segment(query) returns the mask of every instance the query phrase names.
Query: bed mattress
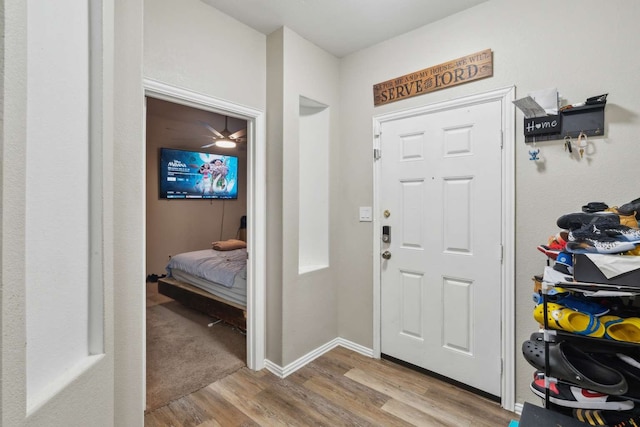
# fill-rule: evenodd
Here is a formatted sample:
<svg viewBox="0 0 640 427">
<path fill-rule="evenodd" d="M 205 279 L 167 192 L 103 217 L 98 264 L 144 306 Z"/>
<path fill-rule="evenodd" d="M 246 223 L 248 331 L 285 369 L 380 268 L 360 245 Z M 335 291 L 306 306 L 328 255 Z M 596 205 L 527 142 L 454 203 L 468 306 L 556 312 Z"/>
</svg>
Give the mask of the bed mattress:
<svg viewBox="0 0 640 427">
<path fill-rule="evenodd" d="M 217 296 L 246 307 L 247 296 L 246 285 L 246 249 L 241 249 L 230 251 L 217 251 L 210 249 L 179 254 L 172 257 L 167 267 L 168 276 L 189 284 Z"/>
</svg>

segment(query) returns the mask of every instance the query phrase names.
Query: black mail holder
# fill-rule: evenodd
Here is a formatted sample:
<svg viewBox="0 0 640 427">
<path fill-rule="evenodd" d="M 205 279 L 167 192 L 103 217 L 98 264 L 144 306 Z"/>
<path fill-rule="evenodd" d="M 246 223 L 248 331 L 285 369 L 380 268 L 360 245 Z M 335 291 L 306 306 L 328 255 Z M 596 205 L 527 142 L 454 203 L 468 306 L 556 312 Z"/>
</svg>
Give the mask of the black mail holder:
<svg viewBox="0 0 640 427">
<path fill-rule="evenodd" d="M 561 127 L 562 115 L 549 115 L 544 117 L 524 118 L 524 135 L 527 136 L 536 135 L 557 134 L 561 133 Z"/>
<path fill-rule="evenodd" d="M 524 129 L 525 143 L 562 139 L 568 136 L 576 139 L 582 131 L 586 136 L 604 136 L 604 115 L 605 103 L 593 105 L 586 105 L 578 107 L 573 107 L 559 112 L 559 114 L 536 118 L 524 118 Z"/>
</svg>

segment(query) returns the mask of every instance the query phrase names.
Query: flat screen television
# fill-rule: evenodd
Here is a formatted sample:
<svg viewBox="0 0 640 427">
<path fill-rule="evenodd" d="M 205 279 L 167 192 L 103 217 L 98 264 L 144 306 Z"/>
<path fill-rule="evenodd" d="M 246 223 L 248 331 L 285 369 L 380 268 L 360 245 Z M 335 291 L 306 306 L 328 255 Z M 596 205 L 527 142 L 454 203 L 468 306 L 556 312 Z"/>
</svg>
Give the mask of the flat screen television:
<svg viewBox="0 0 640 427">
<path fill-rule="evenodd" d="M 165 148 L 160 149 L 160 180 L 159 184 L 160 198 L 171 199 L 238 199 L 238 157 L 232 156 Z"/>
</svg>

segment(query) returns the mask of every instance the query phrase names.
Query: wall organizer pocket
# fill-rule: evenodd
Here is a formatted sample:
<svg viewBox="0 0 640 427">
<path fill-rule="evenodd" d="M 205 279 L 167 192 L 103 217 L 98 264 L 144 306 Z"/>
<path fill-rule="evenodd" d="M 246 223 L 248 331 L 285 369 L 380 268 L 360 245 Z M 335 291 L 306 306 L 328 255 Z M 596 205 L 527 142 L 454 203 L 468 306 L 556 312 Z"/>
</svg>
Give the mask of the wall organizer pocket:
<svg viewBox="0 0 640 427">
<path fill-rule="evenodd" d="M 600 104 L 587 105 L 569 108 L 560 111 L 558 115 L 553 115 L 535 118 L 524 118 L 524 129 L 525 143 L 545 141 L 562 139 L 568 137 L 576 138 L 582 133 L 587 136 L 600 136 L 604 135 L 604 112 L 606 100 Z"/>
<path fill-rule="evenodd" d="M 585 102 L 560 107 L 557 114 L 544 115 L 545 110 L 528 97 L 514 102 L 525 113 L 524 126 L 525 143 L 532 143 L 544 141 L 565 139 L 565 147 L 568 139 L 581 137 L 585 138 L 589 136 L 604 136 L 605 122 L 604 111 L 608 93 L 588 98 Z M 527 101 L 521 104 L 517 101 Z M 532 102 L 535 107 L 531 107 Z"/>
</svg>

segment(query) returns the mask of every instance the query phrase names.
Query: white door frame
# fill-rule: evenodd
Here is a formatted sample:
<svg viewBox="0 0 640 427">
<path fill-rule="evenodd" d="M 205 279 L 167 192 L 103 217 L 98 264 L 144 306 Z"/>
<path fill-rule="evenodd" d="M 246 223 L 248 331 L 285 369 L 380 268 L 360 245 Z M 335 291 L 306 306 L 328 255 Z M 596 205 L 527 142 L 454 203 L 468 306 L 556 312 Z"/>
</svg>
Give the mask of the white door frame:
<svg viewBox="0 0 640 427">
<path fill-rule="evenodd" d="M 515 108 L 512 102 L 515 98 L 515 86 L 505 88 L 419 107 L 382 114 L 373 117 L 373 150 L 380 150 L 380 128 L 383 123 L 394 120 L 437 112 L 485 102 L 500 101 L 502 108 L 503 145 L 502 156 L 502 216 L 504 220 L 502 226 L 503 261 L 501 271 L 501 314 L 502 326 L 501 337 L 502 347 L 501 351 L 502 365 L 501 403 L 503 408 L 513 411 L 515 406 L 515 277 L 515 150 L 515 130 L 514 126 Z M 374 357 L 381 357 L 381 278 L 380 255 L 381 251 L 380 184 L 380 161 L 374 161 L 373 174 L 373 188 L 374 192 L 373 207 L 373 276 L 374 280 L 373 295 L 373 349 Z"/>
<path fill-rule="evenodd" d="M 265 312 L 266 250 L 266 222 L 265 218 L 266 206 L 266 137 L 264 112 L 251 108 L 159 82 L 151 79 L 144 79 L 143 83 L 146 96 L 200 109 L 241 118 L 248 121 L 247 132 L 248 160 L 247 171 L 248 176 L 247 195 L 247 242 L 250 255 L 247 267 L 247 366 L 254 371 L 264 368 L 265 354 L 265 332 L 266 316 Z"/>
</svg>

